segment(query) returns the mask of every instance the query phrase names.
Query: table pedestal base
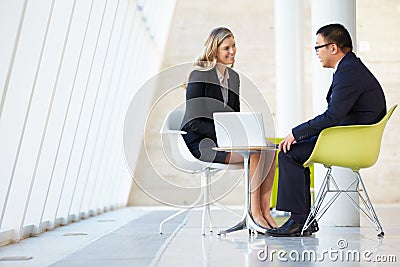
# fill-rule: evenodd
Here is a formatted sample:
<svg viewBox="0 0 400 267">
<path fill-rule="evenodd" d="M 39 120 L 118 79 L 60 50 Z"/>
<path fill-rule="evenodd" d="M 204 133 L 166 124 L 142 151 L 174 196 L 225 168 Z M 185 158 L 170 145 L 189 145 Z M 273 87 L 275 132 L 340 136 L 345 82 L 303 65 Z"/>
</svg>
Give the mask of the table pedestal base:
<svg viewBox="0 0 400 267">
<path fill-rule="evenodd" d="M 250 234 L 255 231 L 258 233 L 266 234 L 267 229 L 260 226 L 255 223 L 251 215 L 251 210 L 250 193 L 251 195 L 250 186 L 250 174 L 249 170 L 250 166 L 250 155 L 260 151 L 242 150 L 237 151 L 231 151 L 241 154 L 244 158 L 244 165 L 245 173 L 244 177 L 245 181 L 245 192 L 244 190 L 245 198 L 245 202 L 242 220 L 235 225 L 227 229 L 219 231 L 218 235 L 224 236 L 229 233 L 245 229 L 248 229 Z"/>
</svg>

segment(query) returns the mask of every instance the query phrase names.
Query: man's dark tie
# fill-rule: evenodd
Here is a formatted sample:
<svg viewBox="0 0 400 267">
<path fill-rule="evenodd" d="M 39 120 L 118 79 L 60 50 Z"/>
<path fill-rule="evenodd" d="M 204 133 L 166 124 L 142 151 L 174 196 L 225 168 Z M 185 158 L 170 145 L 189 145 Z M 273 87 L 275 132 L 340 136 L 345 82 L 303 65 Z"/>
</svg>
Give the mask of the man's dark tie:
<svg viewBox="0 0 400 267">
<path fill-rule="evenodd" d="M 332 82 L 330 87 L 328 91 L 328 93 L 326 97 L 327 102 L 329 103 L 332 93 L 333 82 L 334 76 L 336 74 L 333 74 Z"/>
<path fill-rule="evenodd" d="M 332 92 L 332 86 L 333 88 L 332 83 L 329 89 L 328 93 L 326 97 L 327 102 L 329 103 Z"/>
</svg>

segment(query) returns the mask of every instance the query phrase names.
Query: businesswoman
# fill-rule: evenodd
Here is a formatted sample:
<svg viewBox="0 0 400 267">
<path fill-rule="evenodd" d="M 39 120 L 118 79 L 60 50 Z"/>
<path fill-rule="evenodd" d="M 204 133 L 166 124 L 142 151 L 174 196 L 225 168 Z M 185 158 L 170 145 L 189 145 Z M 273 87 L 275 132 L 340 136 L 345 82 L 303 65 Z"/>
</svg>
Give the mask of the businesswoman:
<svg viewBox="0 0 400 267">
<path fill-rule="evenodd" d="M 194 63 L 195 69 L 190 74 L 186 89 L 186 109 L 181 129 L 187 132 L 183 137 L 189 149 L 194 156 L 202 161 L 222 163 L 238 163 L 243 162 L 243 158 L 240 154 L 225 152 L 217 152 L 212 149 L 217 143 L 213 119 L 213 112 L 240 112 L 239 92 L 240 82 L 239 76 L 232 68 L 235 62 L 236 46 L 234 36 L 228 28 L 218 27 L 211 31 L 204 45 L 204 50 Z M 274 228 L 278 226 L 270 214 L 270 201 L 275 169 L 275 152 L 270 152 L 253 154 L 250 158 L 250 171 L 252 185 L 259 185 L 251 192 L 251 210 L 254 221 L 259 225 L 265 228 Z M 266 169 L 267 162 L 272 163 L 270 168 Z"/>
</svg>

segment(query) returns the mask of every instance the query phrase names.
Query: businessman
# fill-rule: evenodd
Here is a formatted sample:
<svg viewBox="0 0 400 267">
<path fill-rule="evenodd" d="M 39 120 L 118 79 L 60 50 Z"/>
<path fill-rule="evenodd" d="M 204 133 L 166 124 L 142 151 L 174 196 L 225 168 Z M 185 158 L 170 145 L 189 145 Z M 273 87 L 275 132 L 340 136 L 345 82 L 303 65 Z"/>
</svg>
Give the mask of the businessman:
<svg viewBox="0 0 400 267">
<path fill-rule="evenodd" d="M 315 52 L 324 68 L 332 68 L 334 72 L 333 79 L 326 98 L 328 104 L 325 112 L 308 121 L 296 126 L 279 145 L 280 150 L 278 159 L 279 165 L 279 181 L 277 205 L 277 209 L 290 212 L 291 216 L 281 227 L 268 230 L 268 234 L 274 236 L 299 236 L 309 213 L 311 204 L 310 187 L 310 173 L 309 168 L 304 168 L 303 163 L 308 159 L 312 152 L 319 134 L 323 129 L 334 126 L 343 125 L 372 124 L 381 120 L 386 113 L 386 103 L 384 93 L 376 78 L 352 51 L 352 41 L 349 33 L 343 25 L 337 24 L 331 24 L 321 27 L 316 34 L 316 41 Z M 306 230 L 305 235 L 309 235 L 319 230 L 316 222 Z"/>
</svg>

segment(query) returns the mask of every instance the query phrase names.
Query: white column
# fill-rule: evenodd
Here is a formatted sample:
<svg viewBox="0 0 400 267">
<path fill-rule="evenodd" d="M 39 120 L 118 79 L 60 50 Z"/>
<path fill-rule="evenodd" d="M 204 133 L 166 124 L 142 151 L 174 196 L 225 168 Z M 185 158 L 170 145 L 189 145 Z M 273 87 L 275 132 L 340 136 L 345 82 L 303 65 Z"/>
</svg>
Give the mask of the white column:
<svg viewBox="0 0 400 267">
<path fill-rule="evenodd" d="M 276 77 L 276 131 L 277 137 L 285 137 L 291 130 L 295 126 L 304 120 L 304 103 L 303 99 L 304 95 L 304 67 L 303 69 L 304 61 L 303 53 L 304 47 L 303 37 L 304 27 L 303 19 L 304 17 L 304 9 L 303 0 L 280 0 L 275 2 L 275 33 Z"/>
<path fill-rule="evenodd" d="M 311 0 L 312 45 L 315 43 L 316 35 L 316 31 L 323 26 L 332 23 L 339 23 L 345 26 L 352 37 L 354 51 L 356 47 L 356 0 L 338 0 L 334 1 L 324 0 Z M 343 193 L 335 202 L 322 218 L 319 224 L 330 226 L 359 226 L 360 222 L 359 212 L 356 212 L 350 200 Z M 320 114 L 326 110 L 327 104 L 325 98 L 332 80 L 333 69 L 323 69 L 314 52 L 312 56 L 313 68 L 313 76 L 312 80 L 313 92 L 313 109 L 314 115 Z M 333 175 L 339 186 L 345 187 L 355 178 L 355 174 L 351 170 L 342 168 L 333 168 Z M 315 191 L 317 195 L 319 189 L 326 171 L 326 169 L 319 165 L 316 165 L 314 174 L 315 176 Z M 357 193 L 351 196 L 356 197 Z M 326 196 L 329 200 L 330 195 Z"/>
</svg>

